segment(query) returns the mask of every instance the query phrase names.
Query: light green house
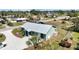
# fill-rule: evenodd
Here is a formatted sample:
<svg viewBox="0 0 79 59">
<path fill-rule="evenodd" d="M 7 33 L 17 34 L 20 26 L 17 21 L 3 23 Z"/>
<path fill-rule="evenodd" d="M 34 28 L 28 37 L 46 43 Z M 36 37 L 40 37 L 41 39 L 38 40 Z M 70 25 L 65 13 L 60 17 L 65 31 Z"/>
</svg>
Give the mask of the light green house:
<svg viewBox="0 0 79 59">
<path fill-rule="evenodd" d="M 26 23 L 21 27 L 25 30 L 25 32 L 26 36 L 33 35 L 39 35 L 40 37 L 40 38 L 48 40 L 46 39 L 48 39 L 52 36 L 55 35 L 56 31 L 54 30 L 57 29 L 52 26 L 53 25 L 41 24 L 28 22 Z"/>
</svg>

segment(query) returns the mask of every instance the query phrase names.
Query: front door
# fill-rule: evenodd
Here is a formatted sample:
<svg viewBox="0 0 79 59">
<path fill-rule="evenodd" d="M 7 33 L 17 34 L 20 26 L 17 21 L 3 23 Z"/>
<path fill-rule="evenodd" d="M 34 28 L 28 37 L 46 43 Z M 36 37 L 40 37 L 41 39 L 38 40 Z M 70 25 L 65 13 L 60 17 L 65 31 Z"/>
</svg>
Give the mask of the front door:
<svg viewBox="0 0 79 59">
<path fill-rule="evenodd" d="M 30 35 L 29 34 L 28 30 L 27 32 L 26 30 L 26 36 Z"/>
</svg>

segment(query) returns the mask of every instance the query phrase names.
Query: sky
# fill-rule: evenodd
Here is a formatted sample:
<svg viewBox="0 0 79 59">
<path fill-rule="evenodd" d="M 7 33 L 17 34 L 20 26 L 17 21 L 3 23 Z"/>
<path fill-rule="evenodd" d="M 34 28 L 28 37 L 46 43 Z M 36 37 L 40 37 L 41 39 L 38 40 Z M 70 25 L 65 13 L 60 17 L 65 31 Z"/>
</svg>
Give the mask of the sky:
<svg viewBox="0 0 79 59">
<path fill-rule="evenodd" d="M 77 0 L 0 0 L 0 9 L 79 9 L 79 2 L 78 4 L 79 1 Z"/>
</svg>

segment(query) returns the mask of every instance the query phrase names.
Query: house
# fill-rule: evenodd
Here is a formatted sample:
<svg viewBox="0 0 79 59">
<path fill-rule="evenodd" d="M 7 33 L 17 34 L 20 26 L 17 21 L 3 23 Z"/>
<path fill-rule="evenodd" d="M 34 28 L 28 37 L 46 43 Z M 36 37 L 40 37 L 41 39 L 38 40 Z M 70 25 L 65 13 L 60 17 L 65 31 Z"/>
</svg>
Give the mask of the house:
<svg viewBox="0 0 79 59">
<path fill-rule="evenodd" d="M 28 19 L 26 18 L 7 18 L 8 21 L 13 22 L 24 22 Z"/>
<path fill-rule="evenodd" d="M 0 23 L 5 24 L 5 20 L 1 18 L 0 19 Z"/>
<path fill-rule="evenodd" d="M 3 16 L 1 17 L 10 18 L 14 18 L 16 16 L 14 15 L 6 15 L 8 16 Z"/>
<path fill-rule="evenodd" d="M 24 22 L 28 19 L 26 18 L 15 18 L 15 21 L 20 22 Z"/>
<path fill-rule="evenodd" d="M 56 33 L 55 29 L 56 30 L 57 29 L 51 26 L 53 25 L 41 24 L 28 22 L 26 23 L 22 26 L 22 29 L 26 30 L 25 31 L 26 36 L 35 36 L 33 35 L 38 36 L 42 39 L 46 39 L 46 40 L 50 38 L 50 37 L 55 35 Z"/>
<path fill-rule="evenodd" d="M 61 16 L 54 18 L 57 20 L 68 19 L 71 17 L 69 16 Z"/>
</svg>

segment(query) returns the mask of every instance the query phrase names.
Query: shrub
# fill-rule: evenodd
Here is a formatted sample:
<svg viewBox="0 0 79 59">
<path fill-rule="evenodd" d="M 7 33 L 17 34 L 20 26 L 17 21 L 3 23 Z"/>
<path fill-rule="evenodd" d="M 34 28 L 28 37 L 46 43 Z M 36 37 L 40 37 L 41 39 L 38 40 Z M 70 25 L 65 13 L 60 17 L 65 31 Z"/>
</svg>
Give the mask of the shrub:
<svg viewBox="0 0 79 59">
<path fill-rule="evenodd" d="M 28 45 L 31 45 L 31 42 L 30 41 L 26 41 L 27 46 Z"/>
<path fill-rule="evenodd" d="M 68 40 L 60 40 L 62 41 L 58 44 L 63 47 L 70 48 L 71 47 L 71 43 L 68 42 Z"/>
<path fill-rule="evenodd" d="M 7 25 L 9 26 L 13 26 L 13 23 L 9 22 L 8 23 Z"/>
<path fill-rule="evenodd" d="M 6 35 L 0 34 L 0 42 L 1 42 L 5 41 L 6 37 L 4 36 Z"/>
</svg>

